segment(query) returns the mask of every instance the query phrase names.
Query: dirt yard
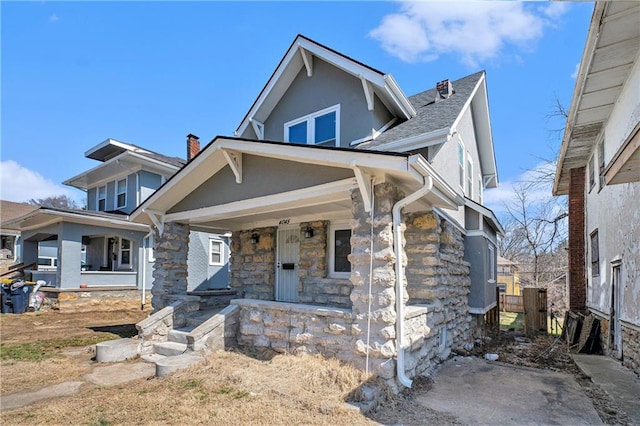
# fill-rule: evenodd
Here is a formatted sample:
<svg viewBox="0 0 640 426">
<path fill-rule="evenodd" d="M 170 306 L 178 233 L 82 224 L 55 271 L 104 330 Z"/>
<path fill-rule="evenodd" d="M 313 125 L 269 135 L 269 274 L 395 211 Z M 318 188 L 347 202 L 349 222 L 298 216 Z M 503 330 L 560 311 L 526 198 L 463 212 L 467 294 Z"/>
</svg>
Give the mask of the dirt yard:
<svg viewBox="0 0 640 426">
<path fill-rule="evenodd" d="M 357 402 L 375 385 L 361 372 L 321 357 L 280 355 L 269 352 L 236 352 L 217 352 L 208 356 L 206 362 L 165 378 L 140 379 L 115 387 L 102 387 L 84 383 L 78 395 L 48 400 L 30 406 L 0 412 L 0 424 L 88 424 L 105 425 L 128 424 L 247 424 L 432 424 L 455 425 L 461 424 L 455 417 L 428 409 L 416 403 L 415 396 L 429 391 L 432 382 L 426 378 L 417 378 L 413 389 L 400 395 L 393 395 L 384 391 L 376 398 L 381 404 L 366 416 L 346 405 L 345 401 Z M 99 341 L 136 335 L 135 323 L 147 316 L 145 312 L 130 311 L 93 314 L 81 314 L 50 312 L 19 315 L 0 314 L 1 349 L 0 378 L 2 395 L 31 391 L 63 382 L 80 380 L 95 367 L 93 345 Z M 473 354 L 481 356 L 488 352 L 496 352 L 504 362 L 563 371 L 576 375 L 606 424 L 628 424 L 627 419 L 617 417 L 615 405 L 597 388 L 579 374 L 562 343 L 549 337 L 528 341 L 513 333 L 503 332 L 481 347 L 477 346 Z"/>
</svg>

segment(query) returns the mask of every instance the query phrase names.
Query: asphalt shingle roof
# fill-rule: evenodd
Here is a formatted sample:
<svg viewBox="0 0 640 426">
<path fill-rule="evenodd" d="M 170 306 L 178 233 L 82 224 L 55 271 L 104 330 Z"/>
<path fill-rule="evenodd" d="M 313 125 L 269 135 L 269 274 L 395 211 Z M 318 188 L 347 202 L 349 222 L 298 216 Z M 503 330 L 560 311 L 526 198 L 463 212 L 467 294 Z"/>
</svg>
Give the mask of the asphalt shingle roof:
<svg viewBox="0 0 640 426">
<path fill-rule="evenodd" d="M 485 71 L 481 71 L 451 82 L 454 92 L 449 98 L 434 102 L 436 95 L 435 83 L 433 88 L 409 97 L 410 101 L 418 114 L 413 118 L 400 123 L 387 130 L 374 140 L 357 145 L 361 149 L 382 149 L 385 144 L 415 136 L 450 127 L 454 122 L 461 112 L 463 107 L 471 95 L 473 90 Z"/>
</svg>

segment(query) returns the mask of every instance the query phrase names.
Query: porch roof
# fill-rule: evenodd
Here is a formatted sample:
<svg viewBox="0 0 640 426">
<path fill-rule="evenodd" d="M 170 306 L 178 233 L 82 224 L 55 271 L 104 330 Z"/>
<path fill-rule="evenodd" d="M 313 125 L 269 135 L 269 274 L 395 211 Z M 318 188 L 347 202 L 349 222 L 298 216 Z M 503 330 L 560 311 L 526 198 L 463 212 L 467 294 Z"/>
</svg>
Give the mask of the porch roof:
<svg viewBox="0 0 640 426">
<path fill-rule="evenodd" d="M 428 176 L 433 180 L 433 190 L 418 202 L 411 206 L 414 210 L 435 208 L 456 209 L 465 203 L 448 184 L 441 179 L 422 156 L 399 153 L 365 151 L 347 148 L 337 148 L 233 138 L 217 137 L 183 168 L 169 180 L 131 214 L 131 221 L 140 223 L 161 225 L 162 221 L 174 221 L 217 232 L 253 227 L 266 226 L 284 218 L 295 218 L 299 220 L 312 220 L 324 218 L 345 217 L 351 210 L 351 191 L 358 187 L 367 207 L 371 196 L 371 178 L 375 179 L 376 184 L 389 181 L 397 185 L 407 194 L 412 193 L 423 185 Z M 259 195 L 247 184 L 243 185 L 243 179 L 250 171 L 251 164 L 242 158 L 273 159 L 295 165 L 301 181 L 280 191 L 276 188 Z M 217 203 L 210 202 L 205 194 L 200 197 L 203 201 L 196 207 L 185 207 L 186 203 L 178 204 L 214 176 L 218 176 L 217 185 L 226 185 L 225 190 L 235 190 L 235 198 Z M 326 176 L 336 175 L 335 179 L 323 179 L 314 183 L 303 179 L 307 170 L 313 169 L 320 175 L 317 170 L 326 170 Z M 268 169 L 266 178 L 285 180 L 290 177 L 279 169 Z M 236 182 L 223 179 L 232 172 Z"/>
<path fill-rule="evenodd" d="M 39 208 L 19 217 L 14 218 L 1 224 L 2 228 L 7 227 L 18 230 L 22 232 L 26 231 L 35 230 L 57 223 L 64 222 L 131 230 L 136 231 L 148 231 L 148 226 L 130 222 L 126 215 L 108 213 L 95 211 L 73 210 L 59 209 L 44 207 Z"/>
</svg>

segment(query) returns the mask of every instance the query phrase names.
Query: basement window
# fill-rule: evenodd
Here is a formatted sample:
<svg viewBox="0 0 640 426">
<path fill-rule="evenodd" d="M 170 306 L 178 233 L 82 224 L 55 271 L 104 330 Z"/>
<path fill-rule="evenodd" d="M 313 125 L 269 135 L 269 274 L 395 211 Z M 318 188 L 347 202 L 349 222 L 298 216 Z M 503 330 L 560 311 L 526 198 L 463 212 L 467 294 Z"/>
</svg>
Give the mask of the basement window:
<svg viewBox="0 0 640 426">
<path fill-rule="evenodd" d="M 300 144 L 311 144 L 334 147 L 339 146 L 339 121 L 340 105 L 336 105 L 311 114 L 310 114 L 288 122 L 284 124 L 284 136 L 285 142 Z"/>
</svg>

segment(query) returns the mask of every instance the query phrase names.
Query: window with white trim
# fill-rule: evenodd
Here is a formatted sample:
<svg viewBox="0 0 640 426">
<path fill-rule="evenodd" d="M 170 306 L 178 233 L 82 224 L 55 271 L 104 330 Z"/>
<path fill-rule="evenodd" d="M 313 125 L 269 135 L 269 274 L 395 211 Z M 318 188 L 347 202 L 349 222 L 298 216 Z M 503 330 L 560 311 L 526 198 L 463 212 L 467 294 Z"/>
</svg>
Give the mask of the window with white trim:
<svg viewBox="0 0 640 426">
<path fill-rule="evenodd" d="M 481 205 L 483 203 L 484 191 L 484 185 L 483 180 L 481 175 L 479 175 L 478 180 L 478 201 Z"/>
<path fill-rule="evenodd" d="M 97 199 L 97 210 L 100 211 L 105 211 L 106 209 L 106 197 L 107 189 L 106 185 L 98 187 L 97 192 L 98 192 Z"/>
<path fill-rule="evenodd" d="M 473 165 L 472 160 L 470 154 L 467 154 L 467 162 L 466 185 L 466 194 L 471 200 L 473 197 L 473 181 L 472 183 L 473 175 Z"/>
<path fill-rule="evenodd" d="M 284 138 L 285 142 L 301 144 L 312 144 L 326 146 L 339 146 L 339 125 L 340 105 L 336 105 L 317 112 L 289 121 L 284 124 Z"/>
<path fill-rule="evenodd" d="M 221 240 L 210 238 L 209 241 L 209 265 L 214 266 L 221 266 L 224 264 L 223 257 L 223 243 Z"/>
<path fill-rule="evenodd" d="M 124 238 L 120 238 L 118 250 L 120 252 L 118 253 L 119 265 L 120 267 L 129 268 L 131 267 L 131 241 Z"/>
<path fill-rule="evenodd" d="M 329 276 L 336 278 L 350 278 L 351 264 L 348 257 L 351 252 L 351 245 L 350 241 L 351 235 L 351 229 L 347 223 L 337 223 L 330 225 L 329 230 Z"/>
<path fill-rule="evenodd" d="M 598 228 L 590 234 L 590 253 L 591 273 L 592 277 L 600 276 L 599 257 L 599 249 Z"/>
<path fill-rule="evenodd" d="M 595 185 L 595 168 L 594 163 L 595 165 L 595 159 L 593 155 L 589 158 L 588 163 L 589 187 L 589 191 L 591 191 Z"/>
<path fill-rule="evenodd" d="M 598 152 L 598 163 L 599 185 L 599 192 L 604 188 L 605 184 L 604 172 L 605 168 L 604 144 L 604 140 L 598 144 L 597 150 Z"/>
<path fill-rule="evenodd" d="M 464 161 L 465 154 L 464 147 L 460 141 L 458 144 L 458 152 L 459 174 L 459 187 L 464 188 L 465 171 L 464 169 L 465 165 Z"/>
<path fill-rule="evenodd" d="M 127 201 L 127 177 L 116 181 L 116 209 L 118 209 L 126 207 Z"/>
</svg>

